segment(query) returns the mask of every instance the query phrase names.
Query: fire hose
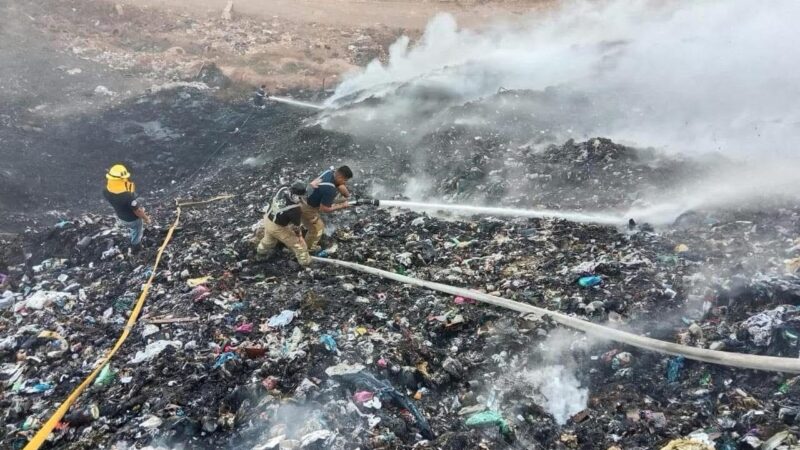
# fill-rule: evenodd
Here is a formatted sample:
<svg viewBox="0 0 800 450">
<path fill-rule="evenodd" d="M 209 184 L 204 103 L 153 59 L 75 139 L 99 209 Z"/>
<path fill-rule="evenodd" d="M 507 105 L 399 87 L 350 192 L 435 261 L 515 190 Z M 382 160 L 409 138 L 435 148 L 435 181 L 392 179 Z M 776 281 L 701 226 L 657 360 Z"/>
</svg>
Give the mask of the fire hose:
<svg viewBox="0 0 800 450">
<path fill-rule="evenodd" d="M 22 450 L 36 450 L 42 446 L 52 431 L 56 427 L 67 412 L 85 390 L 95 379 L 102 370 L 110 361 L 127 339 L 137 321 L 154 280 L 158 273 L 158 269 L 164 252 L 169 244 L 180 221 L 181 213 L 181 207 L 190 207 L 232 198 L 234 195 L 222 195 L 205 200 L 185 202 L 176 201 L 176 216 L 157 252 L 149 277 L 143 287 L 137 300 L 134 305 L 127 322 L 115 344 L 99 362 L 94 369 L 69 395 L 29 441 Z"/>
<path fill-rule="evenodd" d="M 540 317 L 548 316 L 555 322 L 567 327 L 581 331 L 601 339 L 606 339 L 659 353 L 677 356 L 708 363 L 740 368 L 791 373 L 800 373 L 800 359 L 734 353 L 687 346 L 638 335 L 573 317 L 546 309 L 472 290 L 419 279 L 355 263 L 332 259 L 313 257 L 314 261 L 325 264 L 338 266 L 423 288 L 472 299 L 495 306 L 522 313 L 529 313 Z"/>
<path fill-rule="evenodd" d="M 608 339 L 643 349 L 709 363 L 741 368 L 779 372 L 800 373 L 800 359 L 741 354 L 690 347 L 646 337 L 604 326 L 556 312 L 515 301 L 471 290 L 418 279 L 363 265 L 334 259 L 312 257 L 313 261 L 343 267 L 407 284 L 423 288 L 473 299 L 484 303 L 518 312 L 550 317 L 557 323 L 603 339 Z M 170 242 L 180 220 L 181 208 L 200 205 L 231 198 L 233 195 L 223 195 L 206 200 L 189 202 L 177 202 L 176 216 L 159 248 L 150 275 L 134 305 L 125 327 L 115 344 L 99 362 L 94 369 L 69 395 L 29 441 L 23 450 L 34 450 L 39 449 L 73 404 L 110 361 L 126 340 L 137 321 L 156 275 L 163 253 Z M 369 204 L 378 206 L 379 201 L 371 199 L 356 200 L 356 204 Z"/>
</svg>

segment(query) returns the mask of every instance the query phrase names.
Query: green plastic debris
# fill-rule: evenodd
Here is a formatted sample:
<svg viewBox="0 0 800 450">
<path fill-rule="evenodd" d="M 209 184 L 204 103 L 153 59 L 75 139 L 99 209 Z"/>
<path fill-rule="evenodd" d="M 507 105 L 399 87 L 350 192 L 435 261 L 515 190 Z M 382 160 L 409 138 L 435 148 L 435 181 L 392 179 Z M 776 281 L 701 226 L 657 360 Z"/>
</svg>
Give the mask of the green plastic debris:
<svg viewBox="0 0 800 450">
<path fill-rule="evenodd" d="M 665 264 L 676 265 L 677 265 L 679 261 L 677 256 L 673 255 L 660 255 L 657 257 L 659 261 Z"/>
<path fill-rule="evenodd" d="M 508 424 L 497 411 L 484 411 L 483 412 L 477 413 L 473 415 L 466 420 L 466 425 L 469 427 L 483 427 L 498 426 L 501 433 L 505 436 L 509 435 L 511 431 Z"/>
<path fill-rule="evenodd" d="M 122 311 L 131 309 L 133 302 L 133 298 L 121 297 L 114 302 L 113 307 L 115 311 Z"/>
<path fill-rule="evenodd" d="M 729 440 L 724 442 L 716 444 L 716 449 L 719 450 L 736 450 L 737 447 L 735 443 Z"/>
<path fill-rule="evenodd" d="M 25 431 L 35 428 L 39 425 L 39 421 L 37 420 L 35 416 L 31 416 L 27 417 L 22 426 L 22 430 Z"/>
<path fill-rule="evenodd" d="M 706 387 L 710 385 L 711 383 L 711 374 L 709 373 L 705 373 L 707 374 L 704 374 L 699 383 L 702 386 Z"/>
<path fill-rule="evenodd" d="M 397 266 L 395 270 L 396 273 L 402 275 L 406 275 L 407 273 L 404 267 L 400 266 Z"/>
<path fill-rule="evenodd" d="M 788 394 L 790 389 L 790 387 L 788 381 L 780 385 L 779 389 L 777 390 L 783 394 Z"/>
<path fill-rule="evenodd" d="M 106 364 L 103 368 L 94 382 L 94 385 L 99 386 L 107 386 L 112 383 L 114 379 L 116 374 L 111 368 L 110 364 Z"/>
</svg>

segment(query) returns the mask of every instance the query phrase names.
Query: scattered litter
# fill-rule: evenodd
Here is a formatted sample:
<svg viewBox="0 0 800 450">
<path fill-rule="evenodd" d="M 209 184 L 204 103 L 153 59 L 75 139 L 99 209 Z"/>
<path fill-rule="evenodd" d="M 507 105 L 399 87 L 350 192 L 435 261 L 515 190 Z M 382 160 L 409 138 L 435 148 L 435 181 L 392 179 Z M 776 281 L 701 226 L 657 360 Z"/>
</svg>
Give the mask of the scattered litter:
<svg viewBox="0 0 800 450">
<path fill-rule="evenodd" d="M 320 336 L 320 341 L 325 347 L 327 351 L 335 353 L 337 350 L 337 345 L 335 340 L 332 336 L 328 334 L 323 334 L 325 335 Z"/>
<path fill-rule="evenodd" d="M 190 287 L 194 288 L 207 283 L 211 280 L 211 276 L 203 276 L 205 277 L 192 278 L 187 280 L 187 285 Z"/>
<path fill-rule="evenodd" d="M 223 366 L 226 362 L 239 359 L 238 355 L 233 352 L 226 352 L 219 355 L 216 360 L 213 366 L 213 369 L 217 369 Z"/>
<path fill-rule="evenodd" d="M 274 316 L 270 318 L 268 322 L 268 326 L 273 328 L 277 328 L 286 326 L 292 322 L 295 316 L 295 311 L 291 310 L 284 310 L 278 315 Z"/>
<path fill-rule="evenodd" d="M 602 278 L 599 276 L 586 276 L 582 277 L 578 280 L 578 284 L 582 287 L 591 287 L 599 285 L 602 283 Z"/>
<path fill-rule="evenodd" d="M 465 424 L 469 427 L 482 427 L 497 426 L 502 434 L 506 436 L 510 434 L 511 430 L 505 419 L 496 411 L 485 411 L 473 415 L 466 420 Z"/>
<path fill-rule="evenodd" d="M 176 349 L 181 349 L 184 344 L 180 341 L 158 340 L 147 345 L 144 350 L 137 351 L 134 357 L 129 361 L 133 364 L 137 364 L 151 360 L 157 356 L 169 347 L 172 347 Z"/>
</svg>

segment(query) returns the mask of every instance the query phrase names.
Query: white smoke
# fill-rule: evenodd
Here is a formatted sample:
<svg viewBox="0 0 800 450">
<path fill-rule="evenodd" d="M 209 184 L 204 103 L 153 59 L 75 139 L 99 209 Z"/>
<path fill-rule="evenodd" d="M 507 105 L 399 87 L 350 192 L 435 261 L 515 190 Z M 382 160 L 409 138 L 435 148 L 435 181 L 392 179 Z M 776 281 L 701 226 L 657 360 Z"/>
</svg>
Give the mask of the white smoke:
<svg viewBox="0 0 800 450">
<path fill-rule="evenodd" d="M 583 94 L 590 100 L 585 109 L 575 113 L 583 116 L 584 132 L 634 143 L 683 151 L 719 151 L 742 154 L 796 154 L 800 133 L 800 114 L 796 106 L 800 98 L 800 85 L 796 81 L 800 60 L 794 47 L 800 38 L 795 18 L 800 16 L 800 1 L 778 0 L 760 5 L 749 0 L 653 2 L 620 0 L 607 2 L 569 2 L 558 9 L 530 17 L 518 23 L 498 23 L 479 31 L 459 28 L 451 15 L 439 15 L 430 22 L 419 42 L 412 46 L 405 36 L 391 46 L 387 64 L 374 61 L 362 71 L 352 75 L 339 86 L 329 105 L 350 104 L 370 97 L 384 98 L 377 105 L 351 110 L 353 124 L 381 119 L 390 125 L 422 117 L 434 119 L 437 111 L 422 108 L 420 100 L 457 105 L 496 93 L 499 88 L 541 90 L 553 87 Z M 422 96 L 393 95 L 399 87 L 418 90 Z"/>
<path fill-rule="evenodd" d="M 535 389 L 537 401 L 547 412 L 551 414 L 559 425 L 563 425 L 575 414 L 586 408 L 588 399 L 588 391 L 585 387 L 581 387 L 573 371 L 562 365 L 552 365 L 523 370 L 517 373 L 517 380 Z"/>
<path fill-rule="evenodd" d="M 560 328 L 552 331 L 546 340 L 539 345 L 537 359 L 524 356 L 513 357 L 510 363 L 500 376 L 495 385 L 499 392 L 498 402 L 502 404 L 506 401 L 516 401 L 520 392 L 552 415 L 559 425 L 563 425 L 573 416 L 587 407 L 588 397 L 588 389 L 582 385 L 576 376 L 577 364 L 571 352 L 579 348 L 587 349 L 590 344 L 584 335 Z"/>
</svg>

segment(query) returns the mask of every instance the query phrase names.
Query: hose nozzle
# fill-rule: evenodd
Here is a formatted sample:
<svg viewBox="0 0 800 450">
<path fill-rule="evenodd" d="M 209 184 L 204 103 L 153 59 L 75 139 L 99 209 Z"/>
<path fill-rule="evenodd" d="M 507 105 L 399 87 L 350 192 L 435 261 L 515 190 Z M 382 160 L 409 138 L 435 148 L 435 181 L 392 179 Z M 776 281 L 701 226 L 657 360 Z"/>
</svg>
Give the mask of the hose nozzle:
<svg viewBox="0 0 800 450">
<path fill-rule="evenodd" d="M 375 206 L 379 206 L 380 201 L 378 199 L 374 199 L 366 197 L 357 197 L 352 200 L 348 203 L 353 206 L 366 205 Z"/>
</svg>

